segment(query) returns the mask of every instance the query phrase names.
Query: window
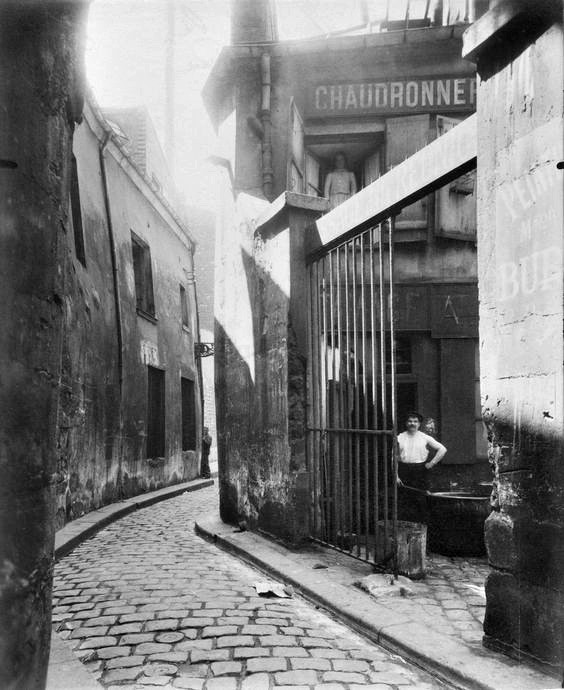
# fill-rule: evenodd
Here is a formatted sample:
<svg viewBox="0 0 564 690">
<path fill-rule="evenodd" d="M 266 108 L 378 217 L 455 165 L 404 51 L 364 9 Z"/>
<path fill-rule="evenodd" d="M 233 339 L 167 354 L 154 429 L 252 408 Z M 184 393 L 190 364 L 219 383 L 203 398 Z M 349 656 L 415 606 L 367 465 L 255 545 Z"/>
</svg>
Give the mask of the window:
<svg viewBox="0 0 564 690">
<path fill-rule="evenodd" d="M 155 316 L 155 311 L 150 249 L 148 245 L 136 235 L 132 232 L 131 234 L 136 296 L 136 305 L 138 312 L 153 317 Z"/>
<path fill-rule="evenodd" d="M 147 441 L 146 454 L 148 458 L 163 457 L 165 454 L 165 375 L 164 371 L 148 365 L 148 374 Z"/>
<path fill-rule="evenodd" d="M 182 326 L 187 329 L 190 329 L 189 313 L 186 289 L 180 284 L 180 300 L 181 312 Z"/>
<path fill-rule="evenodd" d="M 75 252 L 78 260 L 85 266 L 86 264 L 84 238 L 80 197 L 77 163 L 75 156 L 72 154 L 71 165 L 70 196 L 70 202 L 71 220 L 73 229 L 75 248 Z"/>
<path fill-rule="evenodd" d="M 193 380 L 181 377 L 181 395 L 182 417 L 182 450 L 196 450 L 196 426 L 195 403 L 195 389 Z"/>
</svg>

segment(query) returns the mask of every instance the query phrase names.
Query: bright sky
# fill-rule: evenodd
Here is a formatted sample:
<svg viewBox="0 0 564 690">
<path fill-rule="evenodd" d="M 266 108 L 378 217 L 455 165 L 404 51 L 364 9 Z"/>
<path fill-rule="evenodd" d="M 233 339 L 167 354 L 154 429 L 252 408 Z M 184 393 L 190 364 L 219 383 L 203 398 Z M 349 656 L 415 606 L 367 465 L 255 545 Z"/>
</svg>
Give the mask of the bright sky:
<svg viewBox="0 0 564 690">
<path fill-rule="evenodd" d="M 165 61 L 167 46 L 167 0 L 94 0 L 91 4 L 86 58 L 88 78 L 98 102 L 102 107 L 147 106 L 163 144 L 164 139 L 165 91 Z M 179 191 L 189 205 L 196 203 L 211 208 L 215 200 L 211 190 L 214 178 L 204 160 L 214 151 L 215 137 L 201 99 L 201 90 L 221 47 L 229 43 L 230 0 L 175 0 L 175 25 L 174 36 L 176 49 L 175 72 L 175 129 L 176 137 L 174 174 Z M 280 39 L 306 38 L 353 26 L 361 22 L 361 0 L 276 0 Z M 371 20 L 384 18 L 386 0 L 365 0 Z M 390 0 L 391 18 L 398 18 L 404 14 L 406 0 Z M 415 16 L 425 4 L 425 0 L 411 0 L 410 16 Z"/>
<path fill-rule="evenodd" d="M 102 107 L 147 106 L 161 140 L 164 145 L 165 100 L 165 62 L 167 46 L 167 0 L 94 0 L 90 9 L 86 58 L 88 79 L 98 102 Z M 211 182 L 209 167 L 204 162 L 213 150 L 215 141 L 214 133 L 202 103 L 200 93 L 210 69 L 222 46 L 229 42 L 229 0 L 185 0 L 176 3 L 175 24 L 175 96 L 176 114 L 175 179 L 180 192 L 188 204 L 200 203 L 207 207 L 213 206 L 213 195 L 208 194 Z"/>
</svg>

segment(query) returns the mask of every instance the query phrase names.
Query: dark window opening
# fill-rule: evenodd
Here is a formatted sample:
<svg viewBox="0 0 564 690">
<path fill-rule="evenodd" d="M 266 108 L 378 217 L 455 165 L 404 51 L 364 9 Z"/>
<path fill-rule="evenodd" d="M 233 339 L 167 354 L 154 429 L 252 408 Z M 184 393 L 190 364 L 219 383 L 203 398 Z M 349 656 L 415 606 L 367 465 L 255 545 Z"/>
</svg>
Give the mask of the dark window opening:
<svg viewBox="0 0 564 690">
<path fill-rule="evenodd" d="M 395 343 L 395 356 L 396 374 L 412 374 L 412 345 L 410 336 L 404 334 L 396 333 L 394 339 Z M 386 354 L 387 360 L 387 369 L 389 373 L 391 365 L 389 350 Z"/>
<path fill-rule="evenodd" d="M 148 245 L 136 235 L 132 231 L 131 235 L 132 241 L 132 250 L 136 296 L 136 306 L 138 311 L 153 317 L 155 316 L 155 310 L 151 261 L 150 249 Z"/>
<path fill-rule="evenodd" d="M 148 458 L 160 457 L 164 457 L 165 453 L 165 374 L 163 370 L 148 366 L 148 404 L 147 427 L 147 447 L 146 454 Z"/>
<path fill-rule="evenodd" d="M 186 378 L 181 378 L 181 394 L 182 416 L 182 450 L 196 450 L 196 426 L 195 391 L 194 382 Z"/>
<path fill-rule="evenodd" d="M 180 287 L 180 302 L 181 310 L 182 326 L 189 330 L 190 325 L 188 304 L 186 290 L 181 284 Z"/>
<path fill-rule="evenodd" d="M 72 154 L 71 165 L 70 196 L 71 218 L 73 229 L 76 258 L 85 266 L 86 264 L 84 237 L 80 197 L 77 163 L 75 156 Z"/>
</svg>

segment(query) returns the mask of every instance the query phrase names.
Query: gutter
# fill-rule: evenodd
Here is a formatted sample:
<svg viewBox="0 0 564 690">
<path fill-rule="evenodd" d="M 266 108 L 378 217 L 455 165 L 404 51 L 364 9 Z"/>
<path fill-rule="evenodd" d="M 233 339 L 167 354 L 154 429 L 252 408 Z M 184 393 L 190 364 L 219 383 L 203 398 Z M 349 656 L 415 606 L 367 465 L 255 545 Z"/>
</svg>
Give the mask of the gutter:
<svg viewBox="0 0 564 690">
<path fill-rule="evenodd" d="M 104 153 L 106 148 L 112 137 L 112 130 L 105 130 L 104 138 L 99 147 L 99 160 L 102 183 L 104 203 L 109 240 L 112 269 L 112 278 L 114 294 L 114 304 L 115 308 L 118 354 L 118 386 L 119 390 L 118 403 L 119 428 L 118 447 L 118 495 L 121 491 L 122 444 L 123 440 L 123 371 L 124 367 L 123 362 L 124 349 L 123 336 L 122 309 L 119 288 L 119 282 L 115 236 L 112 219 L 109 191 Z"/>
<path fill-rule="evenodd" d="M 199 387 L 201 411 L 200 428 L 201 434 L 203 437 L 204 415 L 204 397 L 203 378 L 201 362 L 201 355 L 198 347 L 201 341 L 200 327 L 199 310 L 196 283 L 195 278 L 194 255 L 194 249 L 192 244 L 191 251 L 191 258 L 192 264 L 190 273 L 187 276 L 187 283 L 191 289 L 196 319 L 196 337 L 193 341 L 194 355 L 197 371 Z M 201 468 L 201 453 L 199 459 Z M 201 452 L 201 442 L 200 444 L 200 454 Z"/>
</svg>

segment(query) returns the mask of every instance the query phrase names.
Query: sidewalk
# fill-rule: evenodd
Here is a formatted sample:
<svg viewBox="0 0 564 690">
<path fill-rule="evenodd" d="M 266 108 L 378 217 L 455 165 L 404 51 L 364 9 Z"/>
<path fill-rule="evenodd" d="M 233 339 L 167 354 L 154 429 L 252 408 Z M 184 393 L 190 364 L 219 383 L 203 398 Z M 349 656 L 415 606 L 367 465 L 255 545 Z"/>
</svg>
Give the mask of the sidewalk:
<svg viewBox="0 0 564 690">
<path fill-rule="evenodd" d="M 55 557 L 58 561 L 81 543 L 111 523 L 139 509 L 169 498 L 208 487 L 214 484 L 213 479 L 197 479 L 192 481 L 178 484 L 112 504 L 90 513 L 69 523 L 55 534 Z M 98 690 L 102 688 L 73 652 L 71 644 L 54 630 L 52 636 L 46 690 Z"/>
<path fill-rule="evenodd" d="M 559 681 L 531 667 L 484 648 L 481 644 L 481 624 L 485 602 L 483 587 L 487 567 L 481 559 L 459 559 L 431 556 L 428 561 L 428 575 L 426 580 L 410 585 L 414 595 L 407 597 L 392 595 L 375 598 L 354 586 L 354 582 L 372 573 L 371 566 L 334 551 L 313 545 L 299 551 L 290 551 L 282 545 L 252 532 L 239 532 L 215 516 L 196 522 L 196 529 L 199 534 L 285 583 L 290 584 L 303 596 L 333 613 L 336 617 L 367 637 L 459 688 L 467 690 L 546 690 L 560 687 Z"/>
</svg>

